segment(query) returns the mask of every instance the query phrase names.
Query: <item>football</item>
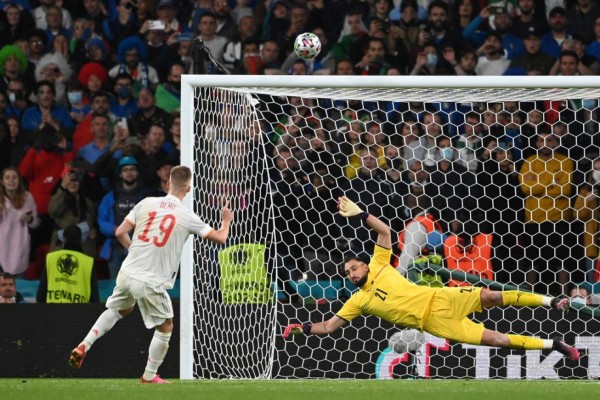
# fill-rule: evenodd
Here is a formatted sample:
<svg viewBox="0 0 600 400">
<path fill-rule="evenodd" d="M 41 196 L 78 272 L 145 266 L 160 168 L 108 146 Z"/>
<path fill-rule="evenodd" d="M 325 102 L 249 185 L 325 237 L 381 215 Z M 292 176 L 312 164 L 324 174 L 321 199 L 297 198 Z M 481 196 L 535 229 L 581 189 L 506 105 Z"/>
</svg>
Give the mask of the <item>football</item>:
<svg viewBox="0 0 600 400">
<path fill-rule="evenodd" d="M 319 53 L 321 49 L 321 44 L 320 40 L 316 34 L 308 32 L 300 34 L 296 37 L 294 45 L 294 50 L 298 57 L 305 60 L 311 60 L 315 58 Z"/>
<path fill-rule="evenodd" d="M 389 339 L 388 344 L 391 349 L 397 354 L 401 354 L 405 353 L 409 351 L 415 351 L 423 345 L 425 341 L 424 334 L 420 331 L 416 329 L 407 329 L 394 333 Z"/>
</svg>

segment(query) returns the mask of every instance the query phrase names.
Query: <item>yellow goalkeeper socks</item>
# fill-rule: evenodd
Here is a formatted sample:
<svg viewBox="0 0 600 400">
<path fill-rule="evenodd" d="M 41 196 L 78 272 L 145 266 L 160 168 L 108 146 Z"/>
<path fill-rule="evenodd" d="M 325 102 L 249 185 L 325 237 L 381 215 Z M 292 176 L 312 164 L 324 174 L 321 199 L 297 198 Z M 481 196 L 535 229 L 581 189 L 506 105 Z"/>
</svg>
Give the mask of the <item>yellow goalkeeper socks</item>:
<svg viewBox="0 0 600 400">
<path fill-rule="evenodd" d="M 553 344 L 552 340 L 546 340 L 520 335 L 511 334 L 507 334 L 508 338 L 509 338 L 510 348 L 517 349 L 529 350 L 533 350 L 552 349 Z"/>
<path fill-rule="evenodd" d="M 520 307 L 529 306 L 550 306 L 550 302 L 552 298 L 536 294 L 526 292 L 516 291 L 503 291 L 502 294 L 503 305 L 506 306 L 511 305 Z"/>
</svg>

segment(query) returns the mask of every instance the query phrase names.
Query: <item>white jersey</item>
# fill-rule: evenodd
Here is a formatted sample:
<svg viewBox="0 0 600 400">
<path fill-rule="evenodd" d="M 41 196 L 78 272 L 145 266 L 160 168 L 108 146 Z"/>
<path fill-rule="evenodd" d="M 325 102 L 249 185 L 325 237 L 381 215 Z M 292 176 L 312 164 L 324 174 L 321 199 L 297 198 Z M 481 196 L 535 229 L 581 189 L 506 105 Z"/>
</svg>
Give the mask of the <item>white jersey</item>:
<svg viewBox="0 0 600 400">
<path fill-rule="evenodd" d="M 204 238 L 209 234 L 212 228 L 191 211 L 184 206 L 178 198 L 172 195 L 168 195 L 164 197 L 153 197 L 145 198 L 136 205 L 124 219 L 134 226 L 132 242 L 127 255 L 121 267 L 121 271 L 132 278 L 157 286 L 162 285 L 168 289 L 173 287 L 173 283 L 177 275 L 183 246 L 190 234 L 197 234 Z"/>
</svg>

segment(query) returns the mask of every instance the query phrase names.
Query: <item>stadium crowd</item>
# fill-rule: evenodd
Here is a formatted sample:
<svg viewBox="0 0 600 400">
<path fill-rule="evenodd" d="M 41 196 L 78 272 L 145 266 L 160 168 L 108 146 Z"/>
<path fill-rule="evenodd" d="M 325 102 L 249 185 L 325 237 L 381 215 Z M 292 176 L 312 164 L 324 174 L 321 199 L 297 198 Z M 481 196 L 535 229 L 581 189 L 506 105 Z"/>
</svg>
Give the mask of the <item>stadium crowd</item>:
<svg viewBox="0 0 600 400">
<path fill-rule="evenodd" d="M 97 278 L 115 278 L 125 251 L 115 239 L 115 229 L 139 199 L 165 194 L 170 169 L 180 163 L 180 75 L 192 71 L 193 38 L 199 37 L 217 60 L 237 74 L 435 75 L 597 75 L 600 71 L 600 7 L 592 0 L 399 0 L 270 0 L 264 1 L 186 0 L 0 0 L 0 168 L 0 270 L 20 278 L 40 279 L 49 253 L 63 249 L 65 229 L 78 226 L 82 236 L 78 251 L 94 259 Z M 388 220 L 398 236 L 394 265 L 404 274 L 412 261 L 430 252 L 426 234 L 440 230 L 448 241 L 442 250 L 449 266 L 460 269 L 466 253 L 474 252 L 467 271 L 510 283 L 534 285 L 543 292 L 567 293 L 573 281 L 596 280 L 598 209 L 600 175 L 597 100 L 460 104 L 339 101 L 291 98 L 287 105 L 270 101 L 259 127 L 268 138 L 267 154 L 273 158 L 271 173 L 277 207 L 276 222 L 287 247 L 281 254 L 283 282 L 307 272 L 307 256 L 323 268 L 315 275 L 334 276 L 343 251 L 371 255 L 374 242 L 369 231 L 353 221 L 328 221 L 336 213 L 334 200 L 341 192 Z M 294 37 L 305 31 L 316 33 L 323 47 L 315 61 L 300 61 L 293 52 Z M 209 63 L 206 71 L 214 73 L 219 69 Z"/>
</svg>

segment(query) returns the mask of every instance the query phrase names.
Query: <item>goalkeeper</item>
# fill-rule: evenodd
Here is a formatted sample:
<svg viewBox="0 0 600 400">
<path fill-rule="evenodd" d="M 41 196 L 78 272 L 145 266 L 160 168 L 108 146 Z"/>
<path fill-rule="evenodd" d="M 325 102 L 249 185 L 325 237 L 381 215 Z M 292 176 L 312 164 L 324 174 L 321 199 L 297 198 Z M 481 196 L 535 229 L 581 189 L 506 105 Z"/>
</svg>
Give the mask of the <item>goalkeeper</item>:
<svg viewBox="0 0 600 400">
<path fill-rule="evenodd" d="M 428 332 L 438 337 L 467 344 L 530 350 L 552 349 L 558 351 L 574 362 L 580 359 L 580 355 L 577 349 L 565 343 L 562 338 L 542 339 L 520 335 L 502 333 L 485 328 L 483 324 L 471 321 L 467 316 L 476 311 L 496 306 L 543 306 L 562 311 L 568 310 L 570 304 L 567 298 L 560 299 L 521 291 L 492 291 L 476 287 L 432 288 L 413 284 L 396 271 L 389 263 L 391 254 L 391 235 L 390 228 L 378 218 L 359 208 L 354 202 L 344 196 L 339 198 L 338 206 L 340 214 L 345 217 L 359 217 L 372 229 L 376 231 L 378 236 L 373 256 L 369 264 L 356 257 L 346 260 L 344 267 L 345 275 L 360 289 L 347 301 L 335 316 L 323 322 L 287 325 L 282 337 L 299 334 L 329 334 L 361 315 L 368 314 L 376 316 L 394 324 Z"/>
</svg>

